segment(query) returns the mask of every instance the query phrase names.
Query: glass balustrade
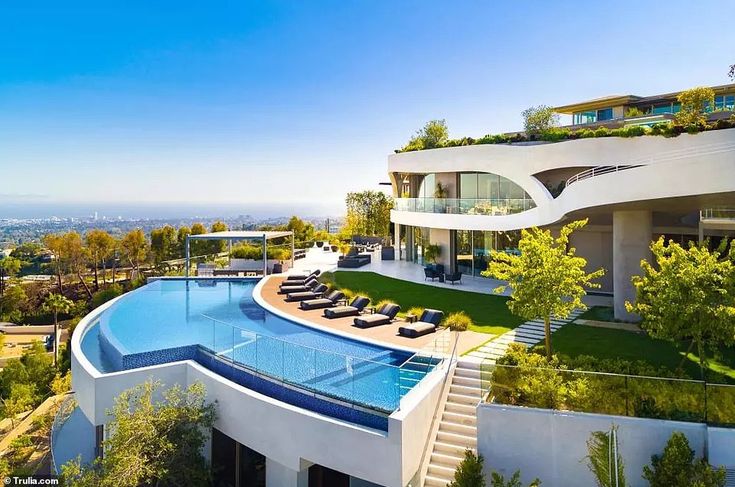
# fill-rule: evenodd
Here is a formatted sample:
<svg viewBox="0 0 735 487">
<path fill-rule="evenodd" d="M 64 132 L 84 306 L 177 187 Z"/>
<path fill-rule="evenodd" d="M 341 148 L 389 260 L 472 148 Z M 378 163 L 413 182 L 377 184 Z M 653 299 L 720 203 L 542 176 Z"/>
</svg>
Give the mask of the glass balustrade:
<svg viewBox="0 0 735 487">
<path fill-rule="evenodd" d="M 531 209 L 536 206 L 533 200 L 529 198 L 503 199 L 478 199 L 456 198 L 397 198 L 393 210 L 400 211 L 431 213 L 458 214 L 474 215 L 503 216 L 522 212 Z"/>
</svg>

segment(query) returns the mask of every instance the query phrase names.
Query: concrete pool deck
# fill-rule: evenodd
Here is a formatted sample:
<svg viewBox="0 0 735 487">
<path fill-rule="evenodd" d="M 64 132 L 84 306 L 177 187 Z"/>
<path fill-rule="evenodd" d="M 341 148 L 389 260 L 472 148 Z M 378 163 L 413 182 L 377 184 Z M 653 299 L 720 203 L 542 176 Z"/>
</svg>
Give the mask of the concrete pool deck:
<svg viewBox="0 0 735 487">
<path fill-rule="evenodd" d="M 263 285 L 261 291 L 261 297 L 268 304 L 284 314 L 297 318 L 308 320 L 316 325 L 354 336 L 359 339 L 366 340 L 380 344 L 397 346 L 419 350 L 431 344 L 437 336 L 436 332 L 416 338 L 403 337 L 398 334 L 398 327 L 405 322 L 399 319 L 390 324 L 364 329 L 353 326 L 353 317 L 349 317 L 334 319 L 328 319 L 323 316 L 323 310 L 317 310 L 305 311 L 300 309 L 298 302 L 286 302 L 283 295 L 278 294 L 279 285 L 286 278 L 278 276 L 270 276 Z M 458 356 L 481 345 L 491 339 L 495 335 L 470 331 L 460 332 L 457 347 Z"/>
</svg>

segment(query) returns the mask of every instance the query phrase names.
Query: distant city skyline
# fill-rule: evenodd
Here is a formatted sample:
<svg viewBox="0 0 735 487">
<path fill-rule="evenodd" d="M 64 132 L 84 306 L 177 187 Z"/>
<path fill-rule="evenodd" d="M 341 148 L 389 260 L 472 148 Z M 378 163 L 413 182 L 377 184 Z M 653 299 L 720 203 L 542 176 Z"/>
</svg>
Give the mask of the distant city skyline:
<svg viewBox="0 0 735 487">
<path fill-rule="evenodd" d="M 618 93 L 655 94 L 696 86 L 727 83 L 735 42 L 727 1 L 589 3 L 580 1 L 507 3 L 417 1 L 397 2 L 333 2 L 160 3 L 127 5 L 34 3 L 33 7 L 1 5 L 0 17 L 0 216 L 80 206 L 103 213 L 102 205 L 183 210 L 241 208 L 240 213 L 333 214 L 341 210 L 346 191 L 383 188 L 378 184 L 386 179 L 386 158 L 429 119 L 447 119 L 451 137 L 474 136 L 521 129 L 521 110 L 536 104 L 558 105 Z M 716 31 L 717 42 L 706 42 Z"/>
</svg>

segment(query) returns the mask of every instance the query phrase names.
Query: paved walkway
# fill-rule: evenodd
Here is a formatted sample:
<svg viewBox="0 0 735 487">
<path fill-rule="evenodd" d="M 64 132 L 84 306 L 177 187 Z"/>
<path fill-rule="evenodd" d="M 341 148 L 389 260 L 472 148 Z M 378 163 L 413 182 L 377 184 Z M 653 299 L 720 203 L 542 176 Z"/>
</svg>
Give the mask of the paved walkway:
<svg viewBox="0 0 735 487">
<path fill-rule="evenodd" d="M 544 340 L 545 336 L 543 319 L 534 319 L 526 322 L 518 327 L 495 338 L 489 341 L 477 349 L 467 354 L 466 356 L 493 363 L 505 354 L 511 343 L 518 343 L 528 347 L 536 344 Z M 552 334 L 578 317 L 584 311 L 578 310 L 574 310 L 570 315 L 568 319 L 551 319 L 551 330 Z"/>
</svg>

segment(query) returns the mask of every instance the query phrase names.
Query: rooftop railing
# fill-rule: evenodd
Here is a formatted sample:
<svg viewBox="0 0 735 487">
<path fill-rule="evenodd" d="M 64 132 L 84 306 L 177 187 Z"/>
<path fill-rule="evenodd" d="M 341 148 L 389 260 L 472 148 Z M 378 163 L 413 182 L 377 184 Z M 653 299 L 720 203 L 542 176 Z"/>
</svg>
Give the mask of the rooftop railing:
<svg viewBox="0 0 735 487">
<path fill-rule="evenodd" d="M 703 156 L 712 155 L 720 153 L 735 152 L 735 142 L 725 142 L 705 145 L 676 150 L 662 152 L 654 156 L 644 158 L 632 161 L 626 164 L 615 165 L 597 166 L 579 173 L 569 178 L 566 182 L 567 187 L 572 184 L 579 181 L 601 175 L 639 167 L 656 163 L 665 162 L 696 156 Z"/>
<path fill-rule="evenodd" d="M 281 384 L 311 394 L 331 398 L 351 405 L 387 413 L 399 410 L 401 398 L 446 357 L 449 339 L 441 332 L 430 343 L 399 366 L 377 360 L 361 358 L 329 350 L 322 349 L 247 330 L 209 316 L 201 315 L 210 323 L 201 346 L 230 367 L 242 368 Z M 392 351 L 386 350 L 383 354 L 387 360 Z"/>
<path fill-rule="evenodd" d="M 534 208 L 536 203 L 530 198 L 482 199 L 458 198 L 397 198 L 393 209 L 397 211 L 404 211 L 426 213 L 461 214 L 474 215 L 501 216 L 518 213 Z"/>
<path fill-rule="evenodd" d="M 706 209 L 700 210 L 700 220 L 735 220 L 735 209 L 731 208 L 710 208 Z"/>
</svg>

